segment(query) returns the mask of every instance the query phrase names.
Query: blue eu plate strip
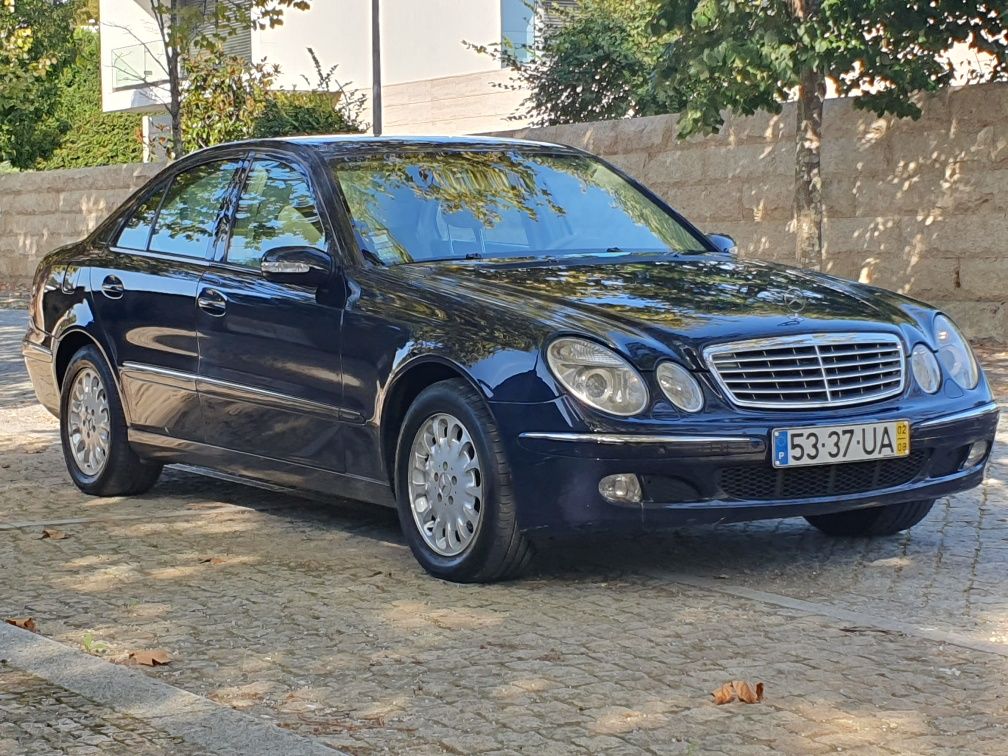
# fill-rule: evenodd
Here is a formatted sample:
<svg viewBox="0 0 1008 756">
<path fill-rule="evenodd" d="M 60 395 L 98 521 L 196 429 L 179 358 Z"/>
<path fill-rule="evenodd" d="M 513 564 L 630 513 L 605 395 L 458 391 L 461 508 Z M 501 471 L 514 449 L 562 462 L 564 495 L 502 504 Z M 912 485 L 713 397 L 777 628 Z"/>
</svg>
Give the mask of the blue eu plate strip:
<svg viewBox="0 0 1008 756">
<path fill-rule="evenodd" d="M 784 465 L 788 464 L 788 431 L 781 431 L 775 434 L 774 443 L 774 453 L 778 465 Z"/>
</svg>

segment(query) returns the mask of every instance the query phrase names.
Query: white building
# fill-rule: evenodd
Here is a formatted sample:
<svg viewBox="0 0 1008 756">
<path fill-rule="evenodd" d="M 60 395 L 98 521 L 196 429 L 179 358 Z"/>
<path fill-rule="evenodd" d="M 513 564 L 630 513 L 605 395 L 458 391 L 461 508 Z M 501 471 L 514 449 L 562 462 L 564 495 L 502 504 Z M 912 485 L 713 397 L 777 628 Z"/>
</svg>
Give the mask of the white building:
<svg viewBox="0 0 1008 756">
<path fill-rule="evenodd" d="M 483 45 L 508 40 L 512 45 L 530 44 L 534 26 L 532 13 L 525 0 L 380 0 L 383 132 L 387 134 L 463 134 L 513 128 L 523 124 L 507 119 L 515 112 L 525 94 L 500 87 L 511 79 L 498 62 L 465 46 L 464 42 Z M 304 76 L 314 82 L 315 72 L 307 50 L 312 47 L 324 69 L 338 64 L 337 80 L 368 92 L 372 89 L 371 0 L 312 0 L 309 11 L 287 10 L 283 25 L 274 29 L 240 31 L 229 40 L 228 51 L 280 66 L 279 86 L 306 89 Z M 163 55 L 149 0 L 100 0 L 103 106 L 105 111 L 164 112 L 159 106 L 168 94 L 159 57 Z M 185 4 L 202 4 L 214 0 L 179 0 Z"/>
</svg>

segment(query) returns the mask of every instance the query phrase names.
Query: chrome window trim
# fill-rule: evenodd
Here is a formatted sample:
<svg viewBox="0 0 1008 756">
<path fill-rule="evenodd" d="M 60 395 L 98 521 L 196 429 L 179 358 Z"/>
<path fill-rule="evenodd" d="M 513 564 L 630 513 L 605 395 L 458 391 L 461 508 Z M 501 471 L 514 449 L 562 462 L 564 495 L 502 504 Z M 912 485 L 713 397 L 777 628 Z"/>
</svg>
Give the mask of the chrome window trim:
<svg viewBox="0 0 1008 756">
<path fill-rule="evenodd" d="M 907 375 L 907 356 L 902 340 L 895 334 L 883 332 L 848 332 L 828 333 L 811 333 L 743 340 L 708 345 L 702 351 L 704 363 L 716 384 L 730 403 L 737 407 L 778 410 L 834 408 L 868 404 L 901 394 L 906 389 Z M 738 399 L 722 377 L 714 362 L 714 356 L 737 351 L 795 347 L 811 347 L 849 343 L 863 343 L 868 342 L 885 342 L 895 345 L 899 353 L 900 363 L 900 381 L 898 387 L 867 397 L 853 397 L 848 399 L 786 402 L 769 402 Z M 817 351 L 818 366 L 826 383 L 825 367 L 822 363 Z"/>
<path fill-rule="evenodd" d="M 627 444 L 689 444 L 712 443 L 749 443 L 756 439 L 750 437 L 736 436 L 662 435 L 633 434 L 593 433 L 540 432 L 522 432 L 519 438 L 579 443 L 593 443 L 618 445 Z"/>
<path fill-rule="evenodd" d="M 914 428 L 922 429 L 942 426 L 944 425 L 985 416 L 986 415 L 999 413 L 1000 409 L 996 402 L 991 401 L 985 404 L 970 409 L 957 412 L 918 423 L 913 424 Z"/>
</svg>

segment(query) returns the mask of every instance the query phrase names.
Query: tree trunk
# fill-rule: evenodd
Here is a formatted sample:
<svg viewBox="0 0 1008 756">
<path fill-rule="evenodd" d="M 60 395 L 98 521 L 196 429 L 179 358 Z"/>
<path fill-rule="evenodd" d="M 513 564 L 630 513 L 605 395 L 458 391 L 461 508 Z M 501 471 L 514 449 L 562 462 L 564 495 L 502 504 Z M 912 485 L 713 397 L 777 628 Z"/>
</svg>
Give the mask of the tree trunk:
<svg viewBox="0 0 1008 756">
<path fill-rule="evenodd" d="M 798 91 L 795 154 L 794 214 L 796 237 L 796 261 L 800 267 L 820 270 L 823 264 L 823 208 L 821 166 L 821 153 L 823 106 L 826 90 L 825 77 L 819 72 L 807 70 L 802 73 Z M 801 24 L 819 13 L 822 0 L 792 0 L 792 7 L 797 23 Z"/>
<path fill-rule="evenodd" d="M 797 105 L 795 194 L 794 199 L 796 238 L 796 259 L 799 267 L 821 270 L 823 262 L 823 207 L 821 163 L 822 122 L 825 93 L 825 78 L 816 72 L 806 72 L 803 76 L 799 89 Z"/>
<path fill-rule="evenodd" d="M 170 101 L 166 107 L 171 121 L 171 159 L 180 159 L 184 154 L 181 118 L 181 88 L 177 68 L 173 75 L 169 75 Z"/>
</svg>

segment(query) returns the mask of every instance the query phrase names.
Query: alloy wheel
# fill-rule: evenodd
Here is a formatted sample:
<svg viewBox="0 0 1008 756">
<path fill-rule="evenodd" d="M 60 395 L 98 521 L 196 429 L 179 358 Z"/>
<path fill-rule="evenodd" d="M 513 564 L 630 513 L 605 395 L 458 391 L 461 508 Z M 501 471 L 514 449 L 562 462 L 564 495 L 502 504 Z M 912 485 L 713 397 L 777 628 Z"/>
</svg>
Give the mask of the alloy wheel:
<svg viewBox="0 0 1008 756">
<path fill-rule="evenodd" d="M 457 556 L 466 550 L 476 538 L 483 519 L 483 476 L 479 456 L 470 434 L 460 420 L 450 414 L 438 413 L 427 419 L 417 431 L 411 449 L 408 491 L 413 520 L 427 545 L 438 554 L 444 556 Z"/>
</svg>

